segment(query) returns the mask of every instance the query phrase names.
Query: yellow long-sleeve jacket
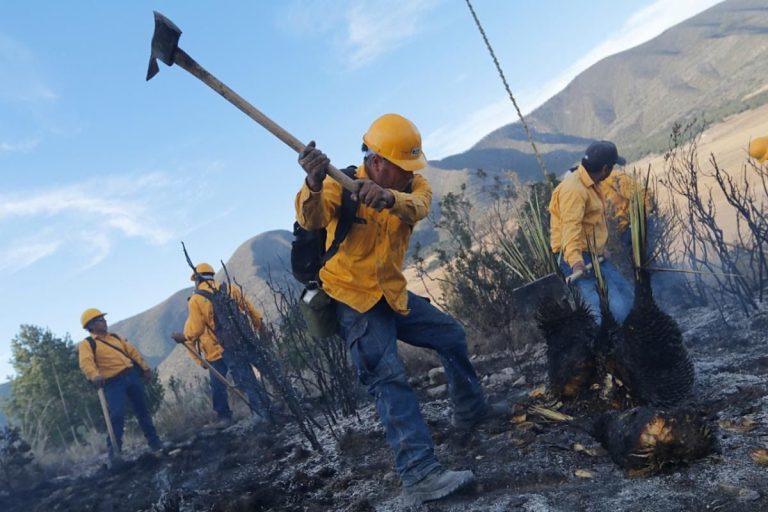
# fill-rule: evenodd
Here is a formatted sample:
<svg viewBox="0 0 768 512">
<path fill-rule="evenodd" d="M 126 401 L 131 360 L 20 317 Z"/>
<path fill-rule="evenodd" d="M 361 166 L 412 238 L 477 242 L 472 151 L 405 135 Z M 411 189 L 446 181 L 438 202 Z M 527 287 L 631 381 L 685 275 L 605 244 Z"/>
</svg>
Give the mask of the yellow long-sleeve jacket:
<svg viewBox="0 0 768 512">
<path fill-rule="evenodd" d="M 221 359 L 224 351 L 214 332 L 215 327 L 212 303 L 206 298 L 198 294 L 193 294 L 188 301 L 188 317 L 185 323 L 183 334 L 187 340 L 186 344 L 196 352 L 198 347 L 205 359 L 211 362 Z M 258 330 L 262 324 L 262 317 L 260 313 L 243 295 L 241 288 L 234 283 L 228 287 L 231 296 L 245 308 L 245 312 L 249 315 L 254 328 Z M 211 280 L 200 284 L 198 289 L 211 292 L 220 288 L 219 284 Z M 190 354 L 196 362 L 199 362 Z"/>
<path fill-rule="evenodd" d="M 426 179 L 419 174 L 414 174 L 410 193 L 392 190 L 395 199 L 393 207 L 379 212 L 360 204 L 356 215 L 366 223 L 354 223 L 335 256 L 328 261 L 319 272 L 325 293 L 359 312 L 365 312 L 372 308 L 383 296 L 392 309 L 401 314 L 408 314 L 406 280 L 401 269 L 415 223 L 427 216 L 431 204 L 432 190 Z M 330 247 L 339 217 L 342 187 L 334 180 L 327 176 L 320 192 L 312 192 L 305 182 L 296 197 L 295 205 L 298 224 L 308 230 L 327 228 L 328 234 L 326 244 Z M 357 168 L 357 178 L 368 178 L 365 168 L 363 164 Z"/>
<path fill-rule="evenodd" d="M 600 189 L 607 203 L 608 210 L 616 220 L 618 229 L 620 233 L 625 231 L 629 225 L 629 207 L 631 198 L 634 193 L 643 190 L 643 184 L 637 180 L 634 176 L 622 171 L 613 171 L 608 177 L 600 183 Z M 653 210 L 653 193 L 651 189 L 645 190 L 645 203 L 646 211 L 649 212 Z"/>
<path fill-rule="evenodd" d="M 605 247 L 608 237 L 604 198 L 600 190 L 584 167 L 580 165 L 577 170 L 569 174 L 554 190 L 549 206 L 551 217 L 551 248 L 554 253 L 563 252 L 566 262 L 571 266 L 583 260 L 582 253 L 589 250 L 587 236 L 594 237 L 597 253 L 601 254 Z"/>
<path fill-rule="evenodd" d="M 149 370 L 149 366 L 136 348 L 126 340 L 113 333 L 102 336 L 92 335 L 95 342 L 95 351 L 91 346 L 87 338 L 81 341 L 78 346 L 79 364 L 81 369 L 90 381 L 99 376 L 108 379 L 115 376 L 126 369 L 134 366 L 132 359 L 144 370 Z M 115 349 L 120 349 L 130 357 L 123 354 Z"/>
</svg>

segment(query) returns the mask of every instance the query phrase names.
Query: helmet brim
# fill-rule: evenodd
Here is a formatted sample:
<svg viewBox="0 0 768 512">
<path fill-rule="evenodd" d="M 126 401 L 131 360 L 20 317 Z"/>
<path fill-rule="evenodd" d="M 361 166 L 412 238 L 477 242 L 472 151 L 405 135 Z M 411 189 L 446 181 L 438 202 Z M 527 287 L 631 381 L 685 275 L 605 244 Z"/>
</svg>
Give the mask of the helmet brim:
<svg viewBox="0 0 768 512">
<path fill-rule="evenodd" d="M 414 159 L 406 159 L 398 160 L 398 159 L 383 157 L 385 158 L 402 169 L 406 171 L 412 172 L 420 170 L 424 168 L 429 164 L 426 158 L 422 152 L 418 158 Z"/>
<path fill-rule="evenodd" d="M 105 317 L 107 313 L 105 312 L 99 315 L 93 316 L 83 323 L 82 326 L 84 329 L 88 329 L 88 326 L 93 322 L 101 318 L 103 319 Z"/>
</svg>

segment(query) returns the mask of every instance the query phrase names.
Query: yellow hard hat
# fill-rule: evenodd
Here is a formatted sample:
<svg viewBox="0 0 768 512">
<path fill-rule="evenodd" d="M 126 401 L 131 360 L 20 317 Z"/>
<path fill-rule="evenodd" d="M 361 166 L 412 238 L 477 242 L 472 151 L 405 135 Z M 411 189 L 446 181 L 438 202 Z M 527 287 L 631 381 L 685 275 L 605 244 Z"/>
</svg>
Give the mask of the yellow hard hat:
<svg viewBox="0 0 768 512">
<path fill-rule="evenodd" d="M 82 313 L 81 318 L 81 325 L 85 329 L 89 322 L 95 319 L 103 316 L 108 313 L 103 312 L 96 308 L 88 308 Z"/>
<path fill-rule="evenodd" d="M 422 150 L 422 142 L 420 133 L 414 124 L 400 115 L 390 113 L 382 116 L 375 120 L 363 137 L 363 141 L 370 150 L 406 171 L 415 171 L 426 167 L 427 161 Z"/>
<path fill-rule="evenodd" d="M 202 274 L 210 274 L 212 275 L 216 273 L 213 268 L 210 264 L 206 263 L 201 263 L 195 266 L 195 272 L 192 273 L 190 280 L 194 281 L 196 276 Z"/>
<path fill-rule="evenodd" d="M 751 141 L 749 147 L 749 153 L 751 157 L 762 163 L 768 160 L 768 137 L 759 137 Z"/>
</svg>

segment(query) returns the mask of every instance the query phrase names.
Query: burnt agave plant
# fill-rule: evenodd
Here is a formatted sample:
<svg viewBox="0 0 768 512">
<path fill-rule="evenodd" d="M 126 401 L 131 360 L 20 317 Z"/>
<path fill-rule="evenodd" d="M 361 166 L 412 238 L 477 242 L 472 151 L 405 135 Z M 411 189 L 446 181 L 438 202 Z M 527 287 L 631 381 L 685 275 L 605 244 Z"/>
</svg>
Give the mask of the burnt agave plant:
<svg viewBox="0 0 768 512">
<path fill-rule="evenodd" d="M 662 406 L 674 405 L 689 397 L 694 383 L 694 369 L 693 364 L 683 343 L 682 333 L 676 321 L 658 307 L 653 298 L 649 277 L 646 272 L 640 271 L 641 276 L 636 281 L 634 305 L 623 325 L 623 342 L 617 348 L 617 357 L 628 371 L 629 384 L 638 399 L 650 404 Z"/>
<path fill-rule="evenodd" d="M 672 411 L 657 410 L 647 407 L 639 407 L 622 412 L 611 412 L 601 415 L 594 424 L 591 433 L 605 448 L 614 462 L 627 471 L 630 476 L 647 476 L 658 473 L 666 467 L 684 464 L 705 457 L 715 449 L 715 438 L 706 420 L 693 411 L 680 409 Z"/>
<path fill-rule="evenodd" d="M 556 396 L 569 399 L 577 397 L 583 391 L 588 389 L 594 378 L 595 364 L 593 349 L 597 327 L 586 305 L 574 289 L 575 308 L 571 308 L 570 304 L 552 300 L 545 302 L 540 306 L 537 316 L 537 321 L 546 341 L 547 347 L 548 373 L 550 389 Z"/>
<path fill-rule="evenodd" d="M 679 403 L 690 395 L 694 381 L 694 368 L 683 342 L 681 330 L 675 320 L 659 308 L 653 297 L 650 275 L 646 269 L 649 258 L 646 227 L 645 192 L 638 190 L 632 196 L 629 208 L 635 278 L 635 295 L 632 309 L 623 324 L 623 342 L 617 348 L 617 359 L 628 369 L 630 385 L 638 399 L 649 404 L 667 406 Z"/>
</svg>

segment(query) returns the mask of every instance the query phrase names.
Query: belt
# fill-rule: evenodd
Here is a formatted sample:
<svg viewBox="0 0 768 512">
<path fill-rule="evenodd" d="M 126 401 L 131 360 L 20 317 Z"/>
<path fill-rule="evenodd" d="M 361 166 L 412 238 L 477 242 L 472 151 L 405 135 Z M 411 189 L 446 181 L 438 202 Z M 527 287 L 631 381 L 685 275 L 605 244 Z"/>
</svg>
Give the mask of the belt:
<svg viewBox="0 0 768 512">
<path fill-rule="evenodd" d="M 130 366 L 121 371 L 117 374 L 107 379 L 105 379 L 105 382 L 109 382 L 125 376 L 131 371 L 135 369 L 135 367 L 134 366 Z"/>
</svg>

